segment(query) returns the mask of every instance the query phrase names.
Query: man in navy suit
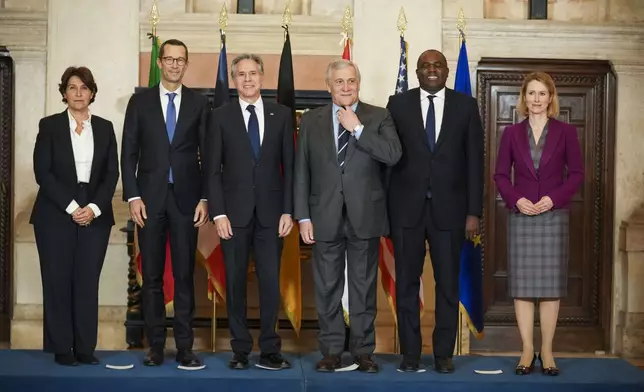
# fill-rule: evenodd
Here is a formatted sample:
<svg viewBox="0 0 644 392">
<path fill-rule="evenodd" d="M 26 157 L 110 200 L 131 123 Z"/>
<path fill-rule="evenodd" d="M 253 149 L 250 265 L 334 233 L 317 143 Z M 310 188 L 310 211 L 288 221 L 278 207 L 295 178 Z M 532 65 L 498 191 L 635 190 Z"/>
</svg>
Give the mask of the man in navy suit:
<svg viewBox="0 0 644 392">
<path fill-rule="evenodd" d="M 171 39 L 161 44 L 157 64 L 161 70 L 161 84 L 133 95 L 128 104 L 123 127 L 121 162 L 123 185 L 123 199 L 129 203 L 130 216 L 139 228 L 138 236 L 142 261 L 143 283 L 142 291 L 143 311 L 150 348 L 144 360 L 146 366 L 162 365 L 166 335 L 163 287 L 166 241 L 169 232 L 173 274 L 175 282 L 174 308 L 175 312 L 173 331 L 178 351 L 176 359 L 184 367 L 200 367 L 200 361 L 192 351 L 194 337 L 192 325 L 194 314 L 194 270 L 198 227 L 207 222 L 206 187 L 201 185 L 205 181 L 198 154 L 204 150 L 208 105 L 204 96 L 182 85 L 182 79 L 188 65 L 188 49 L 182 41 Z"/>
<path fill-rule="evenodd" d="M 253 341 L 247 327 L 246 316 L 246 284 L 249 259 L 252 248 L 259 285 L 261 334 L 259 338 L 260 358 L 258 367 L 273 370 L 290 368 L 289 362 L 281 356 L 281 339 L 275 330 L 280 306 L 279 273 L 283 240 L 292 230 L 294 137 L 291 113 L 289 109 L 276 103 L 263 101 L 260 91 L 264 73 L 263 61 L 258 55 L 242 54 L 232 61 L 232 77 L 240 98 L 218 108 L 212 114 L 208 134 L 208 151 L 210 215 L 213 219 L 220 237 L 226 271 L 226 299 L 233 357 L 229 364 L 231 369 L 247 369 L 248 356 L 253 347 Z"/>
</svg>

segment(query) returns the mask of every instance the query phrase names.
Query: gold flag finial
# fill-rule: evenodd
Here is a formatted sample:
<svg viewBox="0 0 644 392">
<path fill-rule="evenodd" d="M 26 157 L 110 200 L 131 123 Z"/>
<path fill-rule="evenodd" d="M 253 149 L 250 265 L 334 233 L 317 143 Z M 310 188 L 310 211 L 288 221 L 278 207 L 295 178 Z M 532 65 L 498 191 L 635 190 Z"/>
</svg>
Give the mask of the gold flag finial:
<svg viewBox="0 0 644 392">
<path fill-rule="evenodd" d="M 404 35 L 404 33 L 407 28 L 407 19 L 404 10 L 405 9 L 401 6 L 397 22 L 397 26 L 399 31 L 401 35 Z"/>
<path fill-rule="evenodd" d="M 228 14 L 227 9 L 225 1 L 220 11 L 218 22 L 221 32 L 221 33 L 225 35 L 225 30 L 227 26 Z"/>
<path fill-rule="evenodd" d="M 341 22 L 342 24 L 343 33 L 348 37 L 349 37 L 352 30 L 353 25 L 352 20 L 352 14 L 350 6 L 347 6 L 345 9 L 344 15 Z"/>
<path fill-rule="evenodd" d="M 459 48 L 462 43 L 462 40 L 464 40 L 466 36 L 465 29 L 466 31 L 466 21 L 463 10 L 464 9 L 460 8 L 458 17 L 456 27 L 459 32 Z"/>
<path fill-rule="evenodd" d="M 288 28 L 292 20 L 292 14 L 290 8 L 291 1 L 289 0 L 285 8 L 282 18 L 282 25 L 284 28 Z"/>
<path fill-rule="evenodd" d="M 160 13 L 159 15 L 157 0 L 154 0 L 149 15 L 149 21 L 152 26 L 152 33 L 155 37 L 156 35 L 156 27 L 159 22 L 160 18 Z"/>
</svg>

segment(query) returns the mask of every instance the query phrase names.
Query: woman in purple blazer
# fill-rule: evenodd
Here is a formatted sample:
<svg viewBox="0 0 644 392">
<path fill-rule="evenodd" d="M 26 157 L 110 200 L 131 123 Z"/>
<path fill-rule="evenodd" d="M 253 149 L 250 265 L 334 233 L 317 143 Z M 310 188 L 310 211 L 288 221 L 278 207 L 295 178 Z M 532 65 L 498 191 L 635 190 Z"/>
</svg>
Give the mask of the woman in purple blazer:
<svg viewBox="0 0 644 392">
<path fill-rule="evenodd" d="M 509 294 L 514 300 L 515 312 L 523 345 L 522 356 L 516 368 L 516 375 L 530 374 L 537 359 L 541 364 L 543 374 L 555 376 L 560 372 L 554 362 L 552 344 L 558 317 L 560 298 L 565 296 L 567 291 L 568 239 L 569 217 L 568 204 L 583 181 L 583 165 L 580 145 L 575 127 L 555 119 L 560 112 L 555 85 L 551 77 L 543 72 L 535 72 L 527 76 L 522 86 L 517 111 L 527 119 L 519 123 L 506 127 L 501 138 L 494 177 L 498 190 L 510 211 L 508 221 L 508 276 Z M 535 300 L 539 302 L 542 342 L 539 357 L 534 353 L 533 334 Z M 564 178 L 564 168 L 568 174 Z"/>
</svg>

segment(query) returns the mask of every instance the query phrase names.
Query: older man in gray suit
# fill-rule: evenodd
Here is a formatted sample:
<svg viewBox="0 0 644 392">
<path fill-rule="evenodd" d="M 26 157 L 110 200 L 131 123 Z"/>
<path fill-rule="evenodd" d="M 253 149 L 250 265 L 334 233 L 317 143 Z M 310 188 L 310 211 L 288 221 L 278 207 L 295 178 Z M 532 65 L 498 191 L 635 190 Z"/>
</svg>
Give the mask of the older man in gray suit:
<svg viewBox="0 0 644 392">
<path fill-rule="evenodd" d="M 378 373 L 378 364 L 371 359 L 375 346 L 374 322 L 376 311 L 377 275 L 379 244 L 379 238 L 389 232 L 382 172 L 388 166 L 393 166 L 401 158 L 402 148 L 388 110 L 359 101 L 360 75 L 357 65 L 349 61 L 339 59 L 328 66 L 326 80 L 333 103 L 306 113 L 302 116 L 295 163 L 295 218 L 299 220 L 302 239 L 306 244 L 313 244 L 313 268 L 319 326 L 319 343 L 323 358 L 316 366 L 317 371 L 332 372 L 339 368 L 345 340 L 345 329 L 341 302 L 344 280 L 345 252 L 347 256 L 350 321 L 351 326 L 350 349 L 360 371 Z"/>
</svg>

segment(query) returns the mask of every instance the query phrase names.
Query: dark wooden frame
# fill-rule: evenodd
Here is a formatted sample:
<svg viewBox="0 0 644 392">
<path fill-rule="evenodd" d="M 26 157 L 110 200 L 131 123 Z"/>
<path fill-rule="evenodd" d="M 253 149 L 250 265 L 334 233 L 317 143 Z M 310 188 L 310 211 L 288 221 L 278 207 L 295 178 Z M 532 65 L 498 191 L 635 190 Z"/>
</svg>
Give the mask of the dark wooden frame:
<svg viewBox="0 0 644 392">
<path fill-rule="evenodd" d="M 490 215 L 496 195 L 489 192 L 495 188 L 488 154 L 492 147 L 488 135 L 495 128 L 495 119 L 490 118 L 491 95 L 489 90 L 493 84 L 517 85 L 531 71 L 551 72 L 557 85 L 590 85 L 598 92 L 593 109 L 596 120 L 592 133 L 596 158 L 594 170 L 595 177 L 584 179 L 595 183 L 595 199 L 591 201 L 594 210 L 592 255 L 592 278 L 596 283 L 593 287 L 590 317 L 560 317 L 554 345 L 557 351 L 578 351 L 583 347 L 607 350 L 610 346 L 613 250 L 614 242 L 615 152 L 616 76 L 609 61 L 571 60 L 482 58 L 477 68 L 478 99 L 486 132 L 485 139 L 486 153 L 485 166 L 486 180 L 485 185 L 483 231 L 483 274 L 495 256 L 485 252 L 486 238 L 495 238 L 493 219 Z M 471 340 L 471 350 L 495 350 L 502 347 L 504 351 L 521 348 L 520 342 L 516 340 L 517 330 L 514 313 L 492 314 L 486 313 L 485 320 L 486 339 L 480 340 Z M 487 307 L 494 288 L 487 283 L 483 288 Z M 539 333 L 535 331 L 535 339 L 539 338 Z"/>
<path fill-rule="evenodd" d="M 144 333 L 144 323 L 141 311 L 141 289 L 136 276 L 136 263 L 134 251 L 134 223 L 130 220 L 122 231 L 127 233 L 127 245 L 129 259 L 128 270 L 127 309 L 125 325 L 126 329 L 126 341 L 129 348 L 138 348 L 143 347 Z M 325 105 L 331 102 L 330 94 L 325 91 L 301 90 L 295 92 L 295 98 L 296 110 L 303 110 L 310 109 Z M 212 318 L 195 318 L 194 323 L 194 328 L 212 328 Z M 195 90 L 205 95 L 208 99 L 211 106 L 213 105 L 215 88 L 195 88 Z M 263 99 L 269 101 L 276 101 L 277 95 L 277 90 L 262 90 Z M 318 329 L 317 320 L 302 320 L 301 329 Z M 283 329 L 292 329 L 290 320 L 280 319 L 278 328 Z M 216 318 L 217 328 L 228 328 L 227 318 Z M 259 319 L 248 319 L 248 326 L 252 329 L 260 329 Z M 236 89 L 229 89 L 230 99 L 237 99 L 238 95 Z M 310 247 L 301 243 L 303 253 L 310 252 Z M 168 318 L 166 322 L 166 328 L 172 328 L 172 319 Z M 138 87 L 134 91 L 142 91 L 147 87 Z"/>
<path fill-rule="evenodd" d="M 14 64 L 7 47 L 0 47 L 0 342 L 10 342 L 10 323 L 12 312 L 12 254 L 13 220 L 12 216 L 13 206 L 13 146 L 14 124 L 14 93 L 15 79 Z"/>
</svg>

